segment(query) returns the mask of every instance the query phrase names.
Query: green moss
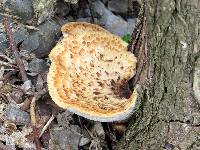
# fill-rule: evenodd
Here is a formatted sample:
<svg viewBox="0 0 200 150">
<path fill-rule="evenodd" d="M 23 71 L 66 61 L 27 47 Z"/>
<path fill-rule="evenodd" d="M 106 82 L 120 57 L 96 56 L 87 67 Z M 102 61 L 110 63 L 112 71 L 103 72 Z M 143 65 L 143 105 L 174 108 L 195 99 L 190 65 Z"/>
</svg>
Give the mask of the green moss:
<svg viewBox="0 0 200 150">
<path fill-rule="evenodd" d="M 125 34 L 122 38 L 122 40 L 128 43 L 128 45 L 131 41 L 131 35 L 129 34 Z"/>
</svg>

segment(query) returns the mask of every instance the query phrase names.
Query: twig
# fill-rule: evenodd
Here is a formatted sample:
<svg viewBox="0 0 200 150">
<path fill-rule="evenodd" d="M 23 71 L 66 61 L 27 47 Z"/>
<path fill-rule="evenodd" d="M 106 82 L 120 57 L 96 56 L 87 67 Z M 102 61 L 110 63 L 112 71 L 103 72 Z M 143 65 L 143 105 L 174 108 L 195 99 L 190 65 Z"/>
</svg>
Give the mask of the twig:
<svg viewBox="0 0 200 150">
<path fill-rule="evenodd" d="M 9 68 L 5 68 L 7 69 L 0 69 L 3 71 L 16 71 L 17 73 L 17 69 Z"/>
<path fill-rule="evenodd" d="M 53 114 L 51 117 L 43 128 L 39 136 L 40 138 L 47 129 L 53 120 L 54 120 L 55 116 Z"/>
<path fill-rule="evenodd" d="M 18 69 L 16 68 L 19 68 L 14 65 L 7 62 L 1 61 L 0 60 L 0 65 L 12 67 Z"/>
<path fill-rule="evenodd" d="M 20 57 L 17 46 L 15 40 L 14 42 L 13 34 L 9 25 L 8 19 L 6 17 L 3 21 L 3 26 L 4 24 L 5 31 L 7 35 L 8 39 L 11 49 L 13 52 L 14 56 L 16 60 L 17 65 L 19 68 L 22 78 L 23 82 L 27 81 L 28 79 L 24 66 L 24 65 Z"/>
<path fill-rule="evenodd" d="M 32 99 L 30 106 L 31 122 L 32 126 L 35 126 L 36 124 L 35 110 L 35 107 L 36 97 L 35 95 Z"/>
<path fill-rule="evenodd" d="M 31 123 L 33 129 L 34 139 L 36 145 L 36 149 L 39 150 L 41 150 L 41 144 L 39 140 L 39 132 L 37 127 L 36 126 L 36 119 L 35 108 L 35 104 L 38 99 L 43 95 L 46 93 L 46 89 L 43 89 L 43 90 L 37 93 L 35 93 L 33 97 L 30 105 L 30 109 Z"/>
<path fill-rule="evenodd" d="M 36 144 L 36 148 L 37 150 L 41 150 L 41 144 L 39 140 L 39 135 L 38 128 L 36 126 L 36 120 L 35 109 L 36 95 L 32 98 L 32 99 L 30 107 L 30 113 L 31 119 L 31 123 L 33 131 L 35 144 Z"/>
<path fill-rule="evenodd" d="M 25 25 L 25 26 L 27 29 L 39 31 L 39 29 L 37 27 L 28 25 Z"/>
<path fill-rule="evenodd" d="M 41 149 L 41 144 L 39 140 L 39 131 L 37 127 L 36 126 L 32 126 L 34 138 L 35 143 L 36 147 L 36 150 L 41 150 L 42 148 Z"/>
</svg>

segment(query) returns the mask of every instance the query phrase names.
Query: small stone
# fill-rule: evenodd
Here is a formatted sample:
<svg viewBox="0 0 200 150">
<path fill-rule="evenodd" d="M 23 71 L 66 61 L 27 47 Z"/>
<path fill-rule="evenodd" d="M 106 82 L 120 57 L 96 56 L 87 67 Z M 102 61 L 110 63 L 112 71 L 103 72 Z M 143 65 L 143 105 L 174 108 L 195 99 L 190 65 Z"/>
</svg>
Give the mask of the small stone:
<svg viewBox="0 0 200 150">
<path fill-rule="evenodd" d="M 24 50 L 31 51 L 32 51 L 38 48 L 40 43 L 39 42 L 39 33 L 38 35 L 36 31 L 35 33 L 33 33 L 28 37 L 24 40 L 20 48 Z"/>
<path fill-rule="evenodd" d="M 41 58 L 47 56 L 53 47 L 57 42 L 60 37 L 61 33 L 60 29 L 60 25 L 57 22 L 53 21 L 48 21 L 38 26 L 39 31 L 35 31 L 35 32 L 31 34 L 31 37 L 26 39 L 22 44 L 21 48 L 27 50 L 33 51 L 37 58 Z"/>
<path fill-rule="evenodd" d="M 114 15 L 111 11 L 107 9 L 103 3 L 101 1 L 97 0 L 98 1 L 94 1 L 91 5 L 91 8 L 94 14 L 94 17 L 99 18 L 99 23 L 103 26 L 108 30 L 113 33 L 121 37 L 129 32 L 128 29 L 128 22 L 125 21 L 122 17 Z"/>
<path fill-rule="evenodd" d="M 24 92 L 25 93 L 29 93 L 32 87 L 32 83 L 31 80 L 26 80 L 28 81 L 25 81 L 21 87 L 21 88 Z"/>
<path fill-rule="evenodd" d="M 29 35 L 29 34 L 26 28 L 22 26 L 18 25 L 17 25 L 16 29 L 17 28 L 15 32 L 13 33 L 14 39 L 17 44 L 23 41 L 30 36 Z"/>
<path fill-rule="evenodd" d="M 24 111 L 23 111 L 20 109 L 11 105 L 8 105 L 4 115 L 5 115 L 6 118 L 10 120 L 15 122 L 17 126 L 18 125 L 28 125 L 30 122 L 30 117 L 28 113 Z"/>
<path fill-rule="evenodd" d="M 173 150 L 175 146 L 169 143 L 166 143 L 164 146 L 165 149 L 168 150 Z"/>
<path fill-rule="evenodd" d="M 28 65 L 28 69 L 30 72 L 37 73 L 45 72 L 48 68 L 48 66 L 44 59 L 41 59 L 36 58 L 32 59 L 32 60 Z"/>
<path fill-rule="evenodd" d="M 49 149 L 51 150 L 60 149 L 64 149 L 62 150 L 67 149 L 78 150 L 78 147 L 81 136 L 80 134 L 69 128 L 57 127 L 56 127 L 50 130 L 50 138 L 51 136 L 49 143 Z"/>
<path fill-rule="evenodd" d="M 15 14 L 19 16 L 21 19 L 22 20 L 26 22 L 28 22 L 26 21 L 32 19 L 33 15 L 33 9 L 32 0 L 5 0 L 4 3 L 5 6 Z"/>
<path fill-rule="evenodd" d="M 82 136 L 79 142 L 79 146 L 83 146 L 89 143 L 90 141 L 90 139 L 83 137 Z"/>
<path fill-rule="evenodd" d="M 122 0 L 124 1 L 120 0 L 111 0 L 109 1 L 108 2 L 108 9 L 112 11 L 113 12 L 117 13 L 121 13 L 126 14 L 128 11 L 129 0 Z"/>
</svg>

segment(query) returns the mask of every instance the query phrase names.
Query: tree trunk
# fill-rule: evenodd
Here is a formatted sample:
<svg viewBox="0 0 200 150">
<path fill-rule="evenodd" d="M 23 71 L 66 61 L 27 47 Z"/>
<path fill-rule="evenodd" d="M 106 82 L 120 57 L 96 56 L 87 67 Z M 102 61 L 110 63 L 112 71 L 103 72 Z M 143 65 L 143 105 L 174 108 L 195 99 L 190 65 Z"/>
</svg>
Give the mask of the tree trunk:
<svg viewBox="0 0 200 150">
<path fill-rule="evenodd" d="M 195 62 L 200 55 L 199 49 L 200 43 L 200 0 L 146 0 L 144 15 L 146 19 L 147 59 L 146 67 L 143 70 L 138 83 L 141 84 L 143 90 L 141 100 L 140 108 L 134 113 L 127 131 L 124 136 L 120 144 L 119 149 L 143 150 L 156 150 L 165 149 L 172 150 L 179 149 L 183 150 L 190 149 L 195 150 L 200 149 L 200 99 L 194 95 L 193 86 L 197 81 L 194 77 L 195 67 Z M 144 75 L 145 77 L 146 83 L 140 81 L 144 80 Z M 200 95 L 200 91 L 194 91 L 198 94 Z M 200 76 L 197 76 L 198 80 L 200 82 Z"/>
</svg>

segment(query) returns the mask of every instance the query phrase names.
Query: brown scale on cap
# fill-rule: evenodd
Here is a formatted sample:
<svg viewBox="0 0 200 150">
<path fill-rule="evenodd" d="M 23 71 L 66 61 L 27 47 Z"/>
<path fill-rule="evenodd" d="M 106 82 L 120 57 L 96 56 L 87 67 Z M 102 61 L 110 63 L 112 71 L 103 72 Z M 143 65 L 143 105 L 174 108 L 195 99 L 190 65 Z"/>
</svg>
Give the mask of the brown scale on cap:
<svg viewBox="0 0 200 150">
<path fill-rule="evenodd" d="M 107 122 L 122 120 L 126 118 L 134 111 L 137 95 L 136 91 L 131 92 L 127 83 L 135 74 L 136 62 L 135 56 L 127 50 L 127 44 L 118 37 L 112 34 L 101 27 L 90 23 L 74 23 L 68 23 L 62 27 L 62 31 L 65 35 L 63 39 L 53 48 L 49 56 L 52 63 L 49 70 L 48 77 L 48 82 L 49 92 L 54 102 L 59 106 L 86 118 L 98 121 Z"/>
<path fill-rule="evenodd" d="M 127 82 L 117 83 L 113 80 L 111 82 L 112 89 L 111 87 L 112 91 L 113 89 L 114 94 L 120 98 L 124 98 L 129 99 L 132 93 L 129 87 L 129 84 Z"/>
</svg>

